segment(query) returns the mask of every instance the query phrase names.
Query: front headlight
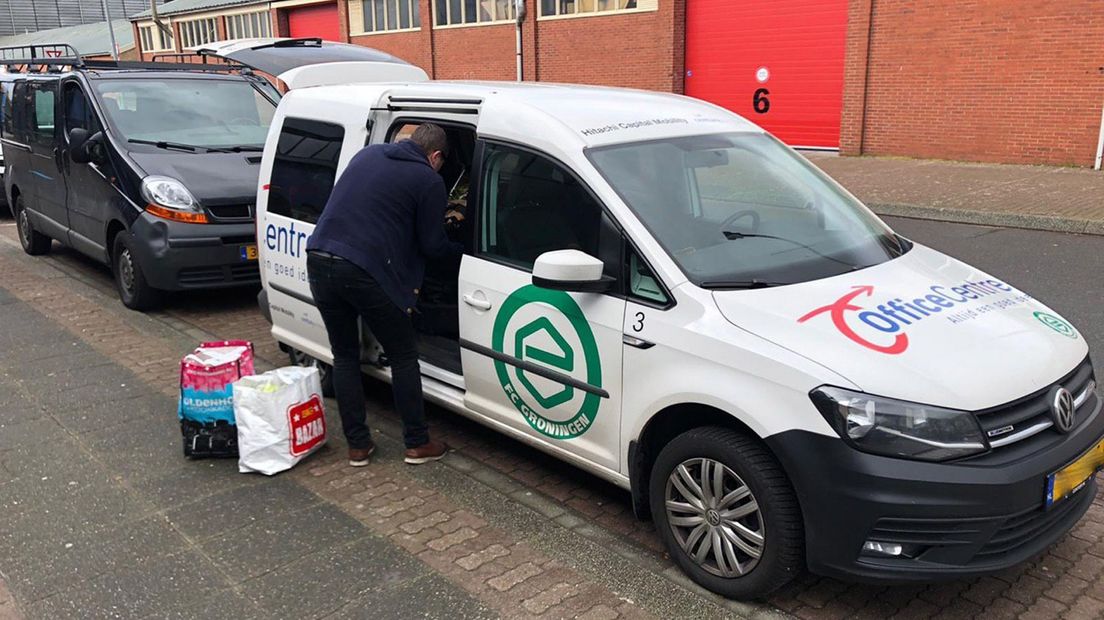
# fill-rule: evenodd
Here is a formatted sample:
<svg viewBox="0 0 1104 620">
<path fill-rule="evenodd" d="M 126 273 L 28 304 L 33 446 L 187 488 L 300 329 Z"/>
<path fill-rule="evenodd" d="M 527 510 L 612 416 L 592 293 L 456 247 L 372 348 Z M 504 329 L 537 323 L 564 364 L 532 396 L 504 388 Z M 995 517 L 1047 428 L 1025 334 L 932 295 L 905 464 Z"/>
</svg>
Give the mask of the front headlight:
<svg viewBox="0 0 1104 620">
<path fill-rule="evenodd" d="M 828 386 L 824 386 L 813 391 L 810 395 L 814 404 L 843 439 L 861 451 L 887 456 L 930 461 L 942 461 L 985 452 L 988 446 L 977 420 L 971 413 L 875 396 Z"/>
<path fill-rule="evenodd" d="M 143 179 L 141 186 L 141 194 L 148 204 L 146 210 L 151 214 L 162 218 L 193 223 L 207 223 L 207 218 L 201 207 L 186 187 L 178 180 L 164 176 L 152 175 Z"/>
</svg>

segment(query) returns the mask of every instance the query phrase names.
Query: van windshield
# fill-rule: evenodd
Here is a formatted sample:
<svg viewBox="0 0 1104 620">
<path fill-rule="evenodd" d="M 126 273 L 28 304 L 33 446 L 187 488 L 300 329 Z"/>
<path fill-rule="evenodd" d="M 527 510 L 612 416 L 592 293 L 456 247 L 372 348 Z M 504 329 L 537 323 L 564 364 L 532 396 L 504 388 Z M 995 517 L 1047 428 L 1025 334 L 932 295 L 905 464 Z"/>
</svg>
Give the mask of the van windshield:
<svg viewBox="0 0 1104 620">
<path fill-rule="evenodd" d="M 263 146 L 276 106 L 247 82 L 235 80 L 195 79 L 133 79 L 97 80 L 93 82 L 111 124 L 126 140 L 177 143 L 207 148 L 224 148 L 238 146 Z"/>
<path fill-rule="evenodd" d="M 791 284 L 833 276 L 888 261 L 906 251 L 905 243 L 861 204 L 840 189 L 816 167 L 767 134 L 727 133 L 616 145 L 587 151 L 591 162 L 643 222 L 694 283 L 705 288 L 750 288 Z"/>
</svg>

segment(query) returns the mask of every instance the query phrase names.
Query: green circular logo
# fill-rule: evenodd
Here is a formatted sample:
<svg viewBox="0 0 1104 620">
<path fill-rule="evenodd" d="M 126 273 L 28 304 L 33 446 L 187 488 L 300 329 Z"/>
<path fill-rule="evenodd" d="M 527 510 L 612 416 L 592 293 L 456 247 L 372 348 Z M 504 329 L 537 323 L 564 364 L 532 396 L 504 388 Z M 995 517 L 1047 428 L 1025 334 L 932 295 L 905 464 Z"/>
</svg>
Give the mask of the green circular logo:
<svg viewBox="0 0 1104 620">
<path fill-rule="evenodd" d="M 597 388 L 602 386 L 601 362 L 597 345 L 591 328 L 578 305 L 567 292 L 539 288 L 533 285 L 527 285 L 517 290 L 506 299 L 495 318 L 491 345 L 493 350 L 523 360 L 535 361 L 568 374 L 576 368 L 577 352 L 547 316 L 540 316 L 517 329 L 507 351 L 506 333 L 508 324 L 518 311 L 529 304 L 538 303 L 553 308 L 566 318 L 575 333 L 582 349 L 582 361 L 585 365 L 586 383 Z M 524 370 L 496 359 L 494 363 L 497 376 L 507 397 L 531 427 L 538 432 L 554 439 L 570 439 L 585 433 L 592 425 L 597 415 L 601 400 L 599 395 L 587 391 L 578 409 L 571 418 L 564 421 L 551 420 L 538 412 L 533 403 L 546 411 L 574 400 L 576 387 L 562 383 L 562 389 L 550 394 L 544 393 L 535 386 Z M 532 344 L 533 336 L 545 334 L 555 346 L 556 351 L 550 351 Z"/>
<path fill-rule="evenodd" d="M 1033 313 L 1035 318 L 1058 333 L 1071 338 L 1078 338 L 1077 333 L 1071 325 L 1058 317 L 1041 311 L 1037 311 Z"/>
</svg>

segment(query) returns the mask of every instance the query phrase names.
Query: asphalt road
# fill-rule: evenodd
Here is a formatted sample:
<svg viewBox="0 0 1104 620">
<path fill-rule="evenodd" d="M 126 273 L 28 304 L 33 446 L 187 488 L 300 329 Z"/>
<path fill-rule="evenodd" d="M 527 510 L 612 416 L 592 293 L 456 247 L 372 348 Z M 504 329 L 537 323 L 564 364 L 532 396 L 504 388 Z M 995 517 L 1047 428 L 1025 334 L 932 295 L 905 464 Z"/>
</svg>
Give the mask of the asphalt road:
<svg viewBox="0 0 1104 620">
<path fill-rule="evenodd" d="M 884 218 L 899 234 L 964 261 L 1032 295 L 1074 324 L 1088 342 L 1098 369 L 1104 356 L 1104 236 L 1084 235 L 989 227 L 900 218 Z"/>
</svg>

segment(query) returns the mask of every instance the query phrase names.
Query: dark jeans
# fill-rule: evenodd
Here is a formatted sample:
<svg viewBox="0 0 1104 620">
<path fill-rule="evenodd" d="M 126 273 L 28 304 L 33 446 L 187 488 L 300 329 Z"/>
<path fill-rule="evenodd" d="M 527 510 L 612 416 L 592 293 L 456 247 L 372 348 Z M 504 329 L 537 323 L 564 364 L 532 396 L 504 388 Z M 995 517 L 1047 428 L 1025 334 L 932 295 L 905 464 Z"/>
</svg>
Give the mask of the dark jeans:
<svg viewBox="0 0 1104 620">
<path fill-rule="evenodd" d="M 371 434 L 366 422 L 366 406 L 360 366 L 360 345 L 358 318 L 363 317 L 367 327 L 382 347 L 390 363 L 395 407 L 401 416 L 404 428 L 404 442 L 407 448 L 422 446 L 429 440 L 425 416 L 416 335 L 411 318 L 391 302 L 377 282 L 366 272 L 350 262 L 309 253 L 307 263 L 310 288 L 327 330 L 334 359 L 333 380 L 344 433 L 350 448 L 364 449 L 372 444 Z"/>
</svg>

